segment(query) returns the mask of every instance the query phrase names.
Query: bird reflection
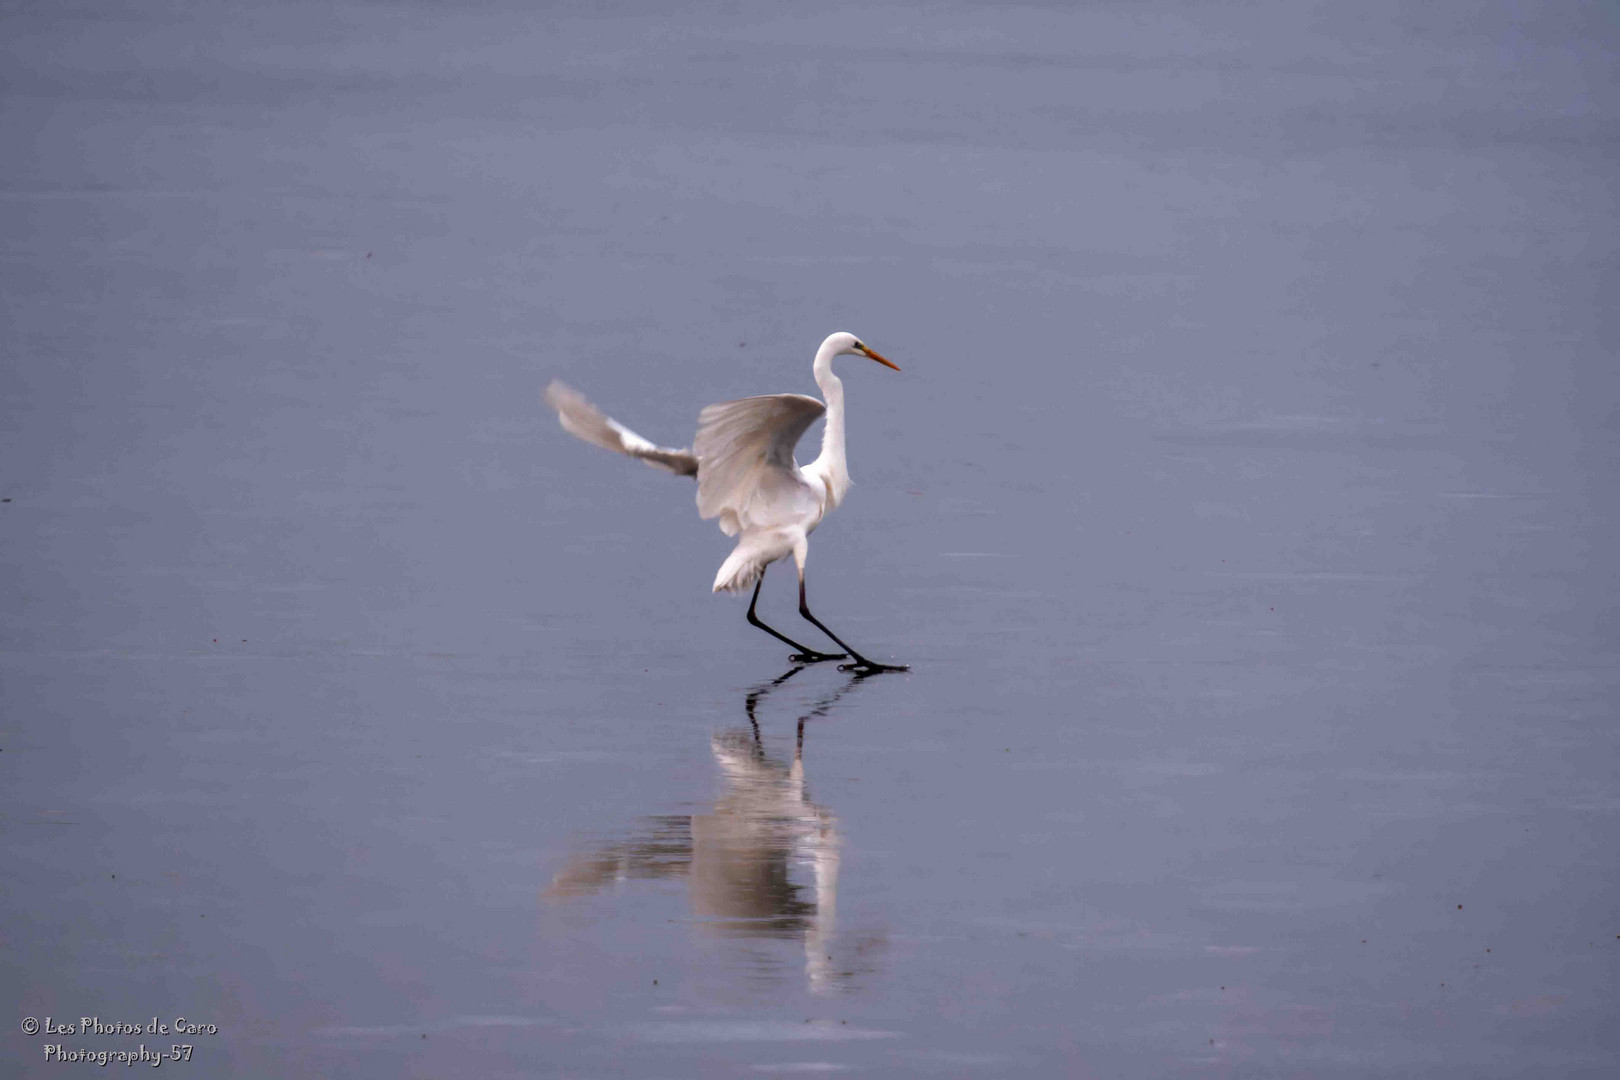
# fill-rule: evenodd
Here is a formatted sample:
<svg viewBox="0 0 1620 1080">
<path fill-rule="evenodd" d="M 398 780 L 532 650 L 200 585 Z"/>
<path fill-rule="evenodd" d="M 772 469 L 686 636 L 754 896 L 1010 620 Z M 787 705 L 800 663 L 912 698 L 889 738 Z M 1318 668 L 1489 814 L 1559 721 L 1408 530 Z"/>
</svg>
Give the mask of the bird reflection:
<svg viewBox="0 0 1620 1080">
<path fill-rule="evenodd" d="M 553 902 L 595 894 L 611 884 L 633 879 L 686 878 L 692 911 L 703 927 L 728 937 L 802 939 L 805 951 L 805 975 L 811 991 L 826 991 L 837 981 L 831 957 L 836 911 L 840 842 L 835 815 L 807 797 L 803 760 L 805 721 L 822 716 L 870 673 L 858 672 L 799 717 L 791 766 L 765 754 L 756 710 L 774 690 L 805 669 L 798 665 L 777 678 L 749 689 L 743 701 L 749 727 L 719 731 L 711 737 L 711 748 L 727 785 L 710 813 L 648 817 L 639 834 L 589 855 L 578 857 L 562 868 L 542 895 Z"/>
</svg>

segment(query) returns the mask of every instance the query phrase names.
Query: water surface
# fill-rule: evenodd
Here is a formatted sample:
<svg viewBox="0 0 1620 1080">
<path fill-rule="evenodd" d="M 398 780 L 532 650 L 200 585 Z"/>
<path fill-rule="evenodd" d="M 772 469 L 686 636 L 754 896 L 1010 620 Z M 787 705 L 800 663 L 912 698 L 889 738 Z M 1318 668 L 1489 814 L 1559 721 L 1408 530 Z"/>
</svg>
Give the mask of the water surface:
<svg viewBox="0 0 1620 1080">
<path fill-rule="evenodd" d="M 1617 1066 L 1617 602 L 1616 23 L 1600 8 L 1250 6 L 638 9 L 456 5 L 96 5 L 10 5 L 0 20 L 5 393 L 0 398 L 1 999 L 7 1059 L 22 1076 L 59 1076 L 42 1047 L 133 1050 L 143 1038 L 24 1036 L 23 1017 L 206 1020 L 190 1067 L 214 1076 L 885 1075 L 1613 1076 Z M 708 584 L 728 548 L 679 481 L 569 439 L 537 396 L 560 376 L 651 439 L 683 445 L 703 404 L 761 392 L 810 392 L 814 346 L 836 328 L 858 333 L 905 372 L 844 358 L 854 492 L 811 541 L 810 593 L 817 615 L 867 653 L 912 669 L 860 680 L 825 663 L 800 670 Z M 791 572 L 774 569 L 760 606 L 766 620 L 799 636 Z"/>
</svg>

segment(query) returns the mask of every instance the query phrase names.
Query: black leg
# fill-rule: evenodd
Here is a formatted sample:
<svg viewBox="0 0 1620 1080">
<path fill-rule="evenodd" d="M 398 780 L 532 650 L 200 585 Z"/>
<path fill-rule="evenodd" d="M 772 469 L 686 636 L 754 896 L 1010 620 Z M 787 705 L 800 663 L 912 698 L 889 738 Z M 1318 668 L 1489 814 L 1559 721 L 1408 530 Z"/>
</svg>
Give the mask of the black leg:
<svg viewBox="0 0 1620 1080">
<path fill-rule="evenodd" d="M 809 648 L 789 638 L 762 622 L 755 613 L 755 608 L 762 585 L 764 576 L 763 571 L 753 594 L 746 621 L 799 651 L 789 658 L 795 661 L 810 662 L 844 659 L 846 654 L 832 654 L 819 652 Z M 801 586 L 801 605 L 802 603 L 802 584 Z"/>
<path fill-rule="evenodd" d="M 909 670 L 907 665 L 890 665 L 874 662 L 864 657 L 842 640 L 815 617 L 807 607 L 805 582 L 801 573 L 799 584 L 800 614 L 843 648 L 855 662 L 850 664 L 840 665 L 840 670 L 848 670 L 863 674 L 879 671 L 900 671 Z"/>
</svg>

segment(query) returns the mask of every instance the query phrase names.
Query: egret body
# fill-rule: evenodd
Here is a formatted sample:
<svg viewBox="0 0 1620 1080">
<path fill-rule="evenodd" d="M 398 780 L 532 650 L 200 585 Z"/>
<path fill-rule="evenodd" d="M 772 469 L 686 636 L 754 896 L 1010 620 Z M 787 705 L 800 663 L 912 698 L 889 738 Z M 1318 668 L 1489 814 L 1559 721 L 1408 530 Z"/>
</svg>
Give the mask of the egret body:
<svg viewBox="0 0 1620 1080">
<path fill-rule="evenodd" d="M 696 437 L 690 449 L 661 448 L 601 413 L 574 389 L 554 380 L 546 390 L 546 401 L 557 411 L 563 428 L 587 442 L 637 458 L 674 474 L 694 477 L 698 483 L 697 504 L 702 519 L 716 518 L 723 533 L 738 538 L 736 547 L 722 564 L 712 585 L 715 592 L 753 591 L 747 621 L 798 650 L 794 658 L 807 661 L 851 658 L 848 668 L 858 671 L 905 670 L 902 666 L 880 664 L 865 658 L 821 623 L 808 609 L 805 581 L 809 534 L 843 501 L 851 485 L 846 456 L 844 388 L 831 366 L 838 355 L 862 355 L 897 371 L 897 366 L 847 332 L 829 335 L 817 351 L 812 372 L 825 401 L 798 394 L 767 395 L 710 405 L 700 412 Z M 845 650 L 842 654 L 823 653 L 804 646 L 763 623 L 755 611 L 766 567 L 791 554 L 799 574 L 799 613 Z M 794 448 L 811 423 L 825 416 L 821 453 L 803 468 L 795 461 Z"/>
</svg>

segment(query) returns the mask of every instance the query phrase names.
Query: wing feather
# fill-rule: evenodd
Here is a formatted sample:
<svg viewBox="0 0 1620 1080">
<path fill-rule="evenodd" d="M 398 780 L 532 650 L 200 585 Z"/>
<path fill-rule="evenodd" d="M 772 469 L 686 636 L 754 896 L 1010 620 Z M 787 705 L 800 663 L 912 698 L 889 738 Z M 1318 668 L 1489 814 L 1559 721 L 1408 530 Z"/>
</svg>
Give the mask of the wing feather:
<svg viewBox="0 0 1620 1080">
<path fill-rule="evenodd" d="M 697 503 L 702 519 L 719 517 L 722 530 L 731 536 L 747 528 L 772 527 L 800 520 L 819 505 L 814 490 L 802 479 L 792 451 L 806 430 L 826 412 L 822 401 L 795 393 L 754 397 L 711 405 L 702 410 L 693 449 L 699 463 Z"/>
<path fill-rule="evenodd" d="M 557 412 L 563 428 L 583 440 L 603 448 L 631 456 L 676 475 L 693 476 L 698 475 L 698 459 L 690 450 L 660 447 L 606 416 L 577 391 L 559 381 L 553 381 L 545 390 L 545 399 Z"/>
</svg>

